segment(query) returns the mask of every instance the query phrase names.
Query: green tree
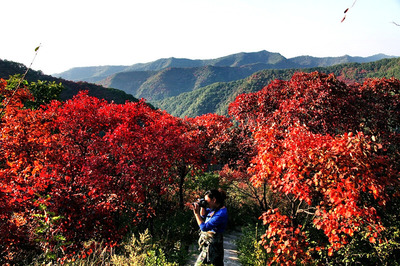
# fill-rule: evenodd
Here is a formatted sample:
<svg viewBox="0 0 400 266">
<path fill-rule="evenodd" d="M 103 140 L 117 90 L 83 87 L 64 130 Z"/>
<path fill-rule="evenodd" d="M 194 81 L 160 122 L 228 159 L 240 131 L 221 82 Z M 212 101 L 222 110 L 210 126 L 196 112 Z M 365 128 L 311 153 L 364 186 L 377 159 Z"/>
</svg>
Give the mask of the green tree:
<svg viewBox="0 0 400 266">
<path fill-rule="evenodd" d="M 49 103 L 53 100 L 60 100 L 60 94 L 64 87 L 61 83 L 57 83 L 54 81 L 43 81 L 39 80 L 36 82 L 32 82 L 28 83 L 26 80 L 20 81 L 21 77 L 20 73 L 12 76 L 7 81 L 7 88 L 11 90 L 18 89 L 18 84 L 20 84 L 20 87 L 24 87 L 29 90 L 34 98 L 34 100 L 30 100 L 25 103 L 25 107 L 33 109 L 37 109 L 42 105 Z"/>
</svg>

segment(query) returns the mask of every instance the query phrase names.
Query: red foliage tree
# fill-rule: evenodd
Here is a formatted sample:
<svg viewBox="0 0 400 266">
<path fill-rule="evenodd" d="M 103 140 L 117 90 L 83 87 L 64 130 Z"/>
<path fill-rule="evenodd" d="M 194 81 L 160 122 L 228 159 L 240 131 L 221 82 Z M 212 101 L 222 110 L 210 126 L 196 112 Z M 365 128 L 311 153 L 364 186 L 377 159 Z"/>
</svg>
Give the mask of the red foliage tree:
<svg viewBox="0 0 400 266">
<path fill-rule="evenodd" d="M 162 196 L 174 191 L 176 182 L 174 172 L 182 158 L 191 158 L 187 163 L 194 163 L 198 155 L 186 133 L 187 126 L 183 121 L 164 112 L 152 109 L 143 101 L 120 105 L 106 102 L 89 96 L 85 93 L 81 93 L 65 103 L 54 101 L 42 109 L 35 111 L 23 109 L 23 104 L 9 105 L 2 119 L 1 138 L 1 204 L 2 212 L 0 230 L 6 232 L 15 227 L 14 217 L 24 220 L 24 226 L 19 226 L 19 231 L 2 235 L 2 245 L 3 258 L 12 253 L 8 248 L 14 246 L 23 250 L 21 243 L 25 242 L 35 246 L 33 239 L 41 237 L 41 245 L 45 252 L 55 252 L 60 245 L 64 252 L 80 248 L 84 241 L 91 239 L 105 240 L 110 246 L 119 241 L 131 224 L 143 222 L 154 214 Z M 46 223 L 58 216 L 57 222 L 52 223 L 40 237 L 35 229 L 41 224 L 36 217 L 41 217 Z M 68 247 L 64 243 L 72 243 Z"/>
<path fill-rule="evenodd" d="M 8 89 L 5 81 L 0 79 L 0 94 L 3 98 L 3 112 L 1 117 L 0 140 L 0 245 L 0 254 L 1 258 L 7 258 L 11 260 L 20 256 L 19 252 L 21 248 L 29 249 L 33 249 L 31 229 L 31 225 L 34 220 L 31 211 L 39 204 L 35 195 L 39 191 L 43 188 L 42 182 L 36 182 L 44 165 L 45 157 L 45 152 L 48 148 L 51 141 L 51 136 L 49 133 L 49 124 L 39 111 L 35 111 L 23 109 L 23 103 L 24 101 L 33 99 L 28 90 L 21 88 L 16 91 Z"/>
<path fill-rule="evenodd" d="M 399 157 L 389 150 L 391 142 L 399 139 L 397 129 L 399 114 L 398 101 L 399 81 L 383 79 L 379 80 L 368 80 L 362 85 L 357 84 L 349 86 L 339 81 L 332 75 L 316 73 L 309 74 L 301 73 L 295 74 L 290 81 L 275 81 L 257 93 L 240 95 L 230 107 L 230 113 L 245 127 L 252 131 L 258 152 L 253 161 L 253 166 L 249 169 L 253 176 L 251 181 L 256 185 L 267 183 L 274 192 L 285 197 L 286 204 L 278 210 L 265 212 L 261 218 L 269 226 L 262 242 L 266 249 L 273 254 L 270 263 L 275 262 L 289 264 L 310 260 L 317 250 L 326 249 L 331 256 L 349 242 L 356 233 L 368 236 L 371 244 L 382 240 L 380 234 L 384 228 L 376 210 L 387 203 L 389 190 L 398 187 L 398 161 L 392 159 Z"/>
<path fill-rule="evenodd" d="M 180 197 L 181 209 L 184 205 L 183 196 L 183 187 L 186 175 L 189 171 L 188 166 L 197 166 L 196 170 L 200 169 L 203 170 L 209 170 L 218 168 L 221 163 L 223 165 L 220 147 L 217 147 L 216 143 L 232 126 L 231 120 L 225 116 L 214 114 L 207 114 L 193 118 L 186 117 L 184 120 L 188 129 L 185 135 L 192 148 L 192 152 L 183 157 L 186 161 L 192 157 L 192 161 L 197 163 L 188 164 L 188 163 L 183 164 L 180 173 L 180 181 L 179 185 L 180 191 Z"/>
<path fill-rule="evenodd" d="M 230 119 L 224 116 L 219 115 L 215 114 L 207 114 L 193 118 L 185 118 L 186 122 L 190 125 L 190 129 L 189 133 L 191 138 L 193 139 L 193 143 L 198 143 L 203 146 L 198 147 L 199 151 L 202 155 L 203 160 L 208 164 L 214 164 L 221 163 L 222 157 L 220 153 L 221 148 L 216 146 L 219 139 L 223 137 L 229 130 L 233 125 Z"/>
<path fill-rule="evenodd" d="M 47 108 L 46 113 L 55 113 L 57 117 L 54 121 L 54 131 L 58 132 L 59 137 L 57 145 L 54 149 L 59 151 L 58 159 L 48 174 L 65 184 L 61 189 L 58 202 L 64 204 L 66 196 L 61 194 L 61 191 L 71 197 L 72 202 L 68 206 L 77 205 L 79 209 L 87 209 L 93 212 L 94 217 L 86 216 L 88 221 L 84 224 L 89 228 L 82 231 L 96 230 L 89 235 L 98 234 L 113 239 L 118 239 L 118 232 L 125 233 L 124 228 L 118 228 L 120 222 L 116 219 L 125 211 L 136 215 L 136 221 L 153 215 L 162 194 L 168 193 L 174 183 L 173 172 L 178 161 L 186 155 L 187 147 L 184 136 L 185 128 L 181 121 L 166 113 L 151 109 L 142 100 L 138 103 L 127 103 L 123 105 L 110 104 L 85 95 L 79 95 L 74 100 L 63 104 L 61 108 L 55 103 Z M 81 214 L 71 210 L 70 222 L 75 228 L 82 225 L 74 225 Z M 58 205 L 56 209 L 62 209 Z"/>
</svg>

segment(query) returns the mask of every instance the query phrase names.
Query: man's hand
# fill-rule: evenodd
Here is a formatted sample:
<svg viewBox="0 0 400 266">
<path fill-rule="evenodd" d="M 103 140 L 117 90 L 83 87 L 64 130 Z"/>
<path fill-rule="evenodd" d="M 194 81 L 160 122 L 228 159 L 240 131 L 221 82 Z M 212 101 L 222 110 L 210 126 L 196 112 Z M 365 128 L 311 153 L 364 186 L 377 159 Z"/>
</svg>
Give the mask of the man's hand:
<svg viewBox="0 0 400 266">
<path fill-rule="evenodd" d="M 193 210 L 194 214 L 194 215 L 199 226 L 200 226 L 200 224 L 204 223 L 204 221 L 201 216 L 200 213 L 200 207 L 198 203 L 196 202 L 197 203 L 193 203 L 191 209 Z M 204 213 L 204 208 L 202 208 L 201 209 Z"/>
<path fill-rule="evenodd" d="M 196 203 L 198 202 L 194 203 L 191 205 L 191 209 L 193 210 L 194 214 L 200 214 L 200 207 L 198 203 Z"/>
</svg>

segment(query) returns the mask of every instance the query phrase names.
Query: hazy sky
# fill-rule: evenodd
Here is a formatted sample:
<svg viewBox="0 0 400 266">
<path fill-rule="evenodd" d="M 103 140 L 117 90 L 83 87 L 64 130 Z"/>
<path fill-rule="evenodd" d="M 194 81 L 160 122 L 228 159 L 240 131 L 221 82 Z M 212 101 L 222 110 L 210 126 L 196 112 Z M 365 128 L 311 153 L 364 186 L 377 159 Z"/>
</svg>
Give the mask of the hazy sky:
<svg viewBox="0 0 400 266">
<path fill-rule="evenodd" d="M 1 3 L 0 25 L 1 29 L 0 58 L 29 65 L 34 56 L 34 49 L 40 44 L 42 45 L 32 67 L 47 74 L 57 73 L 79 66 L 114 65 L 128 65 L 148 62 L 161 58 L 171 57 L 197 59 L 210 59 L 240 52 L 254 52 L 262 50 L 279 53 L 288 58 L 303 55 L 309 55 L 318 57 L 350 55 L 355 56 L 369 56 L 379 53 L 400 56 L 400 26 L 396 26 L 393 22 L 400 24 L 400 0 L 358 0 L 348 12 L 346 20 L 341 24 L 345 9 L 352 6 L 355 0 L 105 0 L 6 0 Z"/>
</svg>

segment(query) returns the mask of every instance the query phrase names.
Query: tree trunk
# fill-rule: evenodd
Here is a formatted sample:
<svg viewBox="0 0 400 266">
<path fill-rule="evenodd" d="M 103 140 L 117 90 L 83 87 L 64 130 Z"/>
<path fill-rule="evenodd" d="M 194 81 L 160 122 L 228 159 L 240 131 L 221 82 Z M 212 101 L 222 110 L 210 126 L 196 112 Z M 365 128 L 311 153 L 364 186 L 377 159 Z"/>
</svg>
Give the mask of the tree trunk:
<svg viewBox="0 0 400 266">
<path fill-rule="evenodd" d="M 184 183 L 186 174 L 187 174 L 186 166 L 184 165 L 182 165 L 179 169 L 178 174 L 179 172 L 179 180 L 180 178 L 179 185 L 179 206 L 182 211 L 184 208 L 184 204 L 183 187 Z"/>
</svg>

